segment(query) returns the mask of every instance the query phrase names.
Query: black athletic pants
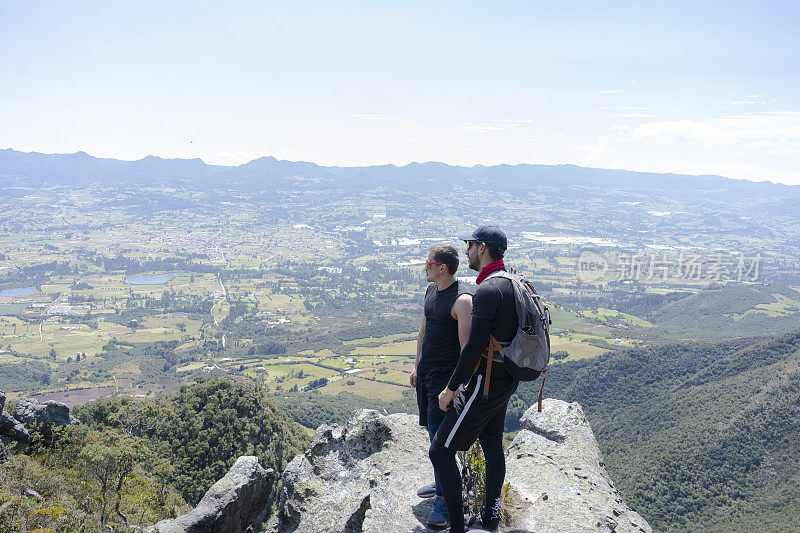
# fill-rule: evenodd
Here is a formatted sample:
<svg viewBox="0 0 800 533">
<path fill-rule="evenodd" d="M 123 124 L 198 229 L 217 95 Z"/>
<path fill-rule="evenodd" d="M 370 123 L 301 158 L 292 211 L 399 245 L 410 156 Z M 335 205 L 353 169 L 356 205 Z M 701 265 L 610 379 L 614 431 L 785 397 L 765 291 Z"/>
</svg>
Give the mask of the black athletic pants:
<svg viewBox="0 0 800 533">
<path fill-rule="evenodd" d="M 488 401 L 483 402 L 483 374 L 475 374 L 463 393 L 458 394 L 437 432 L 429 451 L 429 455 L 439 481 L 447 506 L 452 532 L 462 532 L 464 527 L 462 492 L 462 481 L 455 457 L 456 451 L 468 449 L 478 439 L 484 454 L 486 470 L 484 516 L 490 519 L 498 510 L 502 486 L 505 476 L 505 460 L 502 443 L 507 404 L 519 383 L 504 372 L 498 372 L 498 376 L 491 379 Z"/>
</svg>

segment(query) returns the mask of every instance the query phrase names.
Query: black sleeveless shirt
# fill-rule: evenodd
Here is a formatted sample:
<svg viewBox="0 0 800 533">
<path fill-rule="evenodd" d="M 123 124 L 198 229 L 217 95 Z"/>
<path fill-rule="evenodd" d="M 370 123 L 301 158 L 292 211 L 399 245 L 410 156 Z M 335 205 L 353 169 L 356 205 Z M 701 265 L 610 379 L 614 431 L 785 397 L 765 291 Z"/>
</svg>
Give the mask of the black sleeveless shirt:
<svg viewBox="0 0 800 533">
<path fill-rule="evenodd" d="M 424 366 L 448 369 L 453 370 L 458 362 L 461 350 L 458 334 L 458 321 L 451 316 L 452 307 L 457 298 L 464 294 L 471 294 L 469 288 L 463 283 L 456 281 L 444 290 L 438 290 L 435 283 L 430 284 L 425 292 L 424 311 L 426 322 L 425 331 L 422 344 L 419 365 Z"/>
</svg>

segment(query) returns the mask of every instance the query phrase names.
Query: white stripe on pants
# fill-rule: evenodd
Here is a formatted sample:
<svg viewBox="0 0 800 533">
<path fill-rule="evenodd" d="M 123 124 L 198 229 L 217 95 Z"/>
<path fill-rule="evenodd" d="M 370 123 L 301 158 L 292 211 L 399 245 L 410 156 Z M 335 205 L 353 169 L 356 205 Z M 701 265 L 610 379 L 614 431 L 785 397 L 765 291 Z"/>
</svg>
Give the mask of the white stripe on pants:
<svg viewBox="0 0 800 533">
<path fill-rule="evenodd" d="M 449 447 L 451 442 L 460 426 L 475 398 L 480 391 L 480 386 L 483 375 L 478 374 L 477 381 L 474 392 L 470 397 L 465 405 L 463 410 L 448 436 L 444 444 L 445 447 Z"/>
</svg>

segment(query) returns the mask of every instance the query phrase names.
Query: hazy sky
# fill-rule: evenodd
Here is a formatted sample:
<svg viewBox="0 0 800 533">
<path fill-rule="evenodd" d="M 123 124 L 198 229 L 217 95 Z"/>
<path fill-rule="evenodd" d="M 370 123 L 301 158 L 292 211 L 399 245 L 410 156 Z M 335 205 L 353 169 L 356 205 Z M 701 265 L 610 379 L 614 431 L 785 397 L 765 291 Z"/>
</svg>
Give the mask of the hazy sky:
<svg viewBox="0 0 800 533">
<path fill-rule="evenodd" d="M 198 2 L 62 2 L 0 0 L 0 148 L 47 152 L 85 151 L 97 156 L 137 159 L 149 154 L 167 157 L 199 157 L 210 163 L 237 164 L 265 155 L 324 164 L 355 165 L 437 160 L 461 165 L 507 163 L 568 163 L 598 167 L 713 174 L 800 184 L 800 2 L 670 1 L 556 2 L 531 0 L 518 2 L 380 2 Z"/>
</svg>

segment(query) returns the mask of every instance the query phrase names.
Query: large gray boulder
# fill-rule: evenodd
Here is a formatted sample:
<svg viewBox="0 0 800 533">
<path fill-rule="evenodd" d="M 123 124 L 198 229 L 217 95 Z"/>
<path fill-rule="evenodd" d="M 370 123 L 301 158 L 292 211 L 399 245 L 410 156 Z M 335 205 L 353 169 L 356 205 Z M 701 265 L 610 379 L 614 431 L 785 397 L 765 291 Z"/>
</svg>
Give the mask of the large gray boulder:
<svg viewBox="0 0 800 533">
<path fill-rule="evenodd" d="M 305 454 L 296 456 L 286 468 L 277 511 L 268 525 L 267 532 L 382 532 L 425 530 L 425 520 L 431 509 L 431 501 L 417 499 L 416 488 L 433 480 L 433 472 L 427 453 L 429 445 L 427 433 L 418 425 L 415 417 L 399 414 L 384 416 L 373 410 L 360 410 L 353 415 L 345 427 L 324 425 L 317 429 L 311 447 Z"/>
<path fill-rule="evenodd" d="M 527 410 L 521 419 L 522 428 L 507 450 L 507 468 L 506 481 L 510 486 L 512 505 L 507 506 L 512 529 L 529 528 L 539 533 L 584 532 L 652 532 L 649 524 L 640 516 L 626 506 L 605 469 L 603 459 L 590 426 L 579 404 L 546 399 L 540 414 L 534 406 Z"/>
<path fill-rule="evenodd" d="M 356 532 L 374 533 L 426 531 L 425 522 L 433 501 L 417 499 L 416 488 L 433 480 L 433 472 L 428 457 L 429 440 L 426 431 L 418 425 L 416 417 L 404 414 L 382 416 L 376 411 L 362 410 L 356 412 L 344 427 L 323 425 L 316 431 L 311 448 L 304 454 L 294 458 L 286 468 L 277 510 L 265 530 L 274 533 L 303 532 Z M 625 505 L 605 471 L 599 449 L 580 405 L 546 399 L 542 414 L 531 408 L 522 419 L 523 427 L 508 449 L 506 482 L 511 486 L 504 506 L 506 513 L 500 532 L 576 532 L 587 531 L 652 532 L 647 522 Z"/>
<path fill-rule="evenodd" d="M 248 529 L 266 508 L 276 475 L 272 469 L 265 470 L 254 456 L 243 456 L 238 458 L 228 473 L 208 490 L 195 509 L 175 519 L 161 521 L 147 531 L 163 533 L 240 533 Z"/>
<path fill-rule="evenodd" d="M 30 436 L 24 425 L 5 410 L 6 395 L 0 391 L 0 437 L 5 437 L 11 441 L 26 443 L 30 442 Z"/>
<path fill-rule="evenodd" d="M 63 427 L 77 425 L 81 422 L 70 414 L 70 409 L 64 403 L 53 401 L 48 401 L 41 403 L 35 398 L 28 398 L 20 402 L 17 408 L 15 416 L 17 420 L 29 427 L 36 427 L 40 429 L 44 437 L 48 439 L 52 437 L 52 430 L 57 427 Z"/>
</svg>

